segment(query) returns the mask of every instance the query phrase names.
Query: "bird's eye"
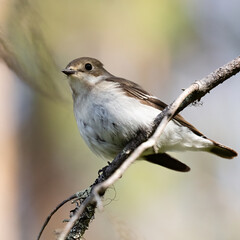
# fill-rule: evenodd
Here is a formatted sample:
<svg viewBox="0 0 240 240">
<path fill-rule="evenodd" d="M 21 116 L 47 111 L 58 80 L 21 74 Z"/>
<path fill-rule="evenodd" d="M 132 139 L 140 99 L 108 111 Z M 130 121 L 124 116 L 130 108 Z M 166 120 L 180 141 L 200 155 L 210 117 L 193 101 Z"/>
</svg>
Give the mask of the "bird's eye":
<svg viewBox="0 0 240 240">
<path fill-rule="evenodd" d="M 85 65 L 85 69 L 89 71 L 92 70 L 92 65 L 90 63 L 86 63 Z"/>
</svg>

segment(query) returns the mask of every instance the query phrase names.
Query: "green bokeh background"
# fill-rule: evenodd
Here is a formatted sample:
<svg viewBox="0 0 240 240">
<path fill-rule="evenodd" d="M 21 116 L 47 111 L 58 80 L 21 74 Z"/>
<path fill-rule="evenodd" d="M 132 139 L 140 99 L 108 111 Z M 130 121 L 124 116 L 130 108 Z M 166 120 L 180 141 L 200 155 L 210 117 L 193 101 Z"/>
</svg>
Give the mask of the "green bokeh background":
<svg viewBox="0 0 240 240">
<path fill-rule="evenodd" d="M 2 120 L 5 116 L 5 111 L 11 109 L 12 124 L 7 127 L 14 132 L 14 141 L 7 146 L 17 152 L 12 159 L 13 165 L 5 171 L 14 180 L 3 184 L 8 190 L 4 195 L 6 199 L 15 199 L 11 205 L 0 207 L 14 210 L 14 227 L 11 223 L 12 214 L 2 215 L 7 239 L 35 239 L 47 215 L 57 204 L 70 195 L 89 186 L 96 178 L 98 170 L 104 166 L 106 162 L 92 154 L 81 138 L 74 119 L 70 91 L 61 70 L 73 59 L 82 56 L 95 57 L 102 61 L 107 69 L 115 75 L 135 81 L 168 104 L 180 94 L 182 89 L 239 55 L 240 49 L 239 11 L 240 5 L 238 1 L 210 0 L 174 0 L 126 1 L 108 0 L 36 1 L 18 0 L 12 1 L 2 0 L 0 14 L 0 35 L 11 51 L 10 57 L 14 59 L 18 67 L 14 74 L 2 60 L 0 71 L 7 75 L 11 84 L 7 99 L 1 99 L 3 103 Z M 85 236 L 86 239 L 102 239 L 106 240 L 125 239 L 204 240 L 236 240 L 240 238 L 240 169 L 239 158 L 229 161 L 203 153 L 177 153 L 173 155 L 191 166 L 192 171 L 185 174 L 174 172 L 143 162 L 136 162 L 107 194 L 104 201 L 104 212 L 98 212 Z M 238 108 L 240 100 L 239 91 L 240 87 L 238 75 L 209 93 L 197 107 L 189 107 L 181 114 L 209 137 L 232 147 L 239 152 L 240 133 L 239 124 L 240 112 Z M 64 226 L 62 220 L 68 218 L 69 206 L 63 209 L 56 215 L 44 234 L 42 239 L 55 239 L 53 231 Z M 8 162 L 7 155 L 1 154 L 1 164 Z M 1 77 L 0 84 L 6 84 L 6 78 Z"/>
</svg>

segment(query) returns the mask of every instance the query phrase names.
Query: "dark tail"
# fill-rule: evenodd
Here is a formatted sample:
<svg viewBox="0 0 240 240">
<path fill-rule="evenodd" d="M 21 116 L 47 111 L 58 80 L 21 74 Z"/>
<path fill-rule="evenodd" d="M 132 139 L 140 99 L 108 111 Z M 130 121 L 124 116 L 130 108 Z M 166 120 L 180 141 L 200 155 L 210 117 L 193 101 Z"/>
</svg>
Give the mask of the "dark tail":
<svg viewBox="0 0 240 240">
<path fill-rule="evenodd" d="M 238 154 L 237 152 L 230 148 L 220 144 L 214 141 L 211 141 L 215 144 L 210 148 L 209 152 L 210 152 L 220 157 L 228 159 L 231 159 L 237 156 Z"/>
<path fill-rule="evenodd" d="M 144 155 L 144 159 L 152 163 L 168 168 L 172 170 L 183 172 L 187 172 L 191 170 L 190 169 L 188 166 L 181 162 L 173 158 L 169 155 L 165 153 L 160 153 L 158 154 L 153 154 L 145 156 Z"/>
</svg>

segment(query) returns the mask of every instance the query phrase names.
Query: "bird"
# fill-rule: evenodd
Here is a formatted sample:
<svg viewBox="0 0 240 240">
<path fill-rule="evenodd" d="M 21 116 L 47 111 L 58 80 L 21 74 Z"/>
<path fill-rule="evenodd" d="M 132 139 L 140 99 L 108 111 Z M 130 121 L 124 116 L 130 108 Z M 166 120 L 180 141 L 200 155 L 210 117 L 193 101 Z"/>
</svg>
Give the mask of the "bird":
<svg viewBox="0 0 240 240">
<path fill-rule="evenodd" d="M 156 97 L 147 92 L 138 84 L 123 78 L 117 77 L 107 71 L 98 59 L 87 57 L 81 57 L 71 61 L 62 71 L 66 75 L 72 93 L 74 114 L 80 134 L 90 149 L 96 154 L 107 159 L 112 159 L 132 140 L 138 137 L 139 131 L 149 131 L 153 125 L 154 120 L 157 116 L 167 105 Z M 180 172 L 186 172 L 190 170 L 189 166 L 173 157 L 168 153 L 180 151 L 199 151 L 208 152 L 227 159 L 231 159 L 237 156 L 237 152 L 230 148 L 208 138 L 182 117 L 178 113 L 168 124 L 159 138 L 156 144 L 157 150 L 148 149 L 142 154 L 140 158 L 149 162 Z"/>
</svg>

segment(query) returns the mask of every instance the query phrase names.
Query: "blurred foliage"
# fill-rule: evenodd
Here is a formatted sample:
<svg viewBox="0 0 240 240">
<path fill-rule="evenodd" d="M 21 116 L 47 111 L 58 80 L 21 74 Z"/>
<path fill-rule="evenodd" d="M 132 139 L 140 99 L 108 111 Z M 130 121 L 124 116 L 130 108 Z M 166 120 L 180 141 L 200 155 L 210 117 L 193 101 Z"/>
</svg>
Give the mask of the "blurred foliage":
<svg viewBox="0 0 240 240">
<path fill-rule="evenodd" d="M 68 62 L 77 57 L 88 56 L 99 58 L 111 73 L 137 82 L 164 100 L 171 101 L 187 85 L 197 78 L 203 76 L 239 54 L 239 44 L 233 46 L 234 39 L 239 39 L 238 13 L 239 3 L 234 1 L 166 0 L 134 0 L 130 1 L 104 0 L 60 0 L 56 1 L 40 0 L 4 0 L 0 10 L 0 57 L 15 74 L 34 90 L 29 98 L 28 91 L 18 82 L 12 92 L 14 98 L 18 94 L 17 103 L 18 108 L 15 118 L 26 113 L 24 109 L 29 108 L 29 113 L 19 125 L 19 134 L 18 139 L 21 150 L 17 160 L 20 164 L 20 176 L 18 184 L 20 200 L 18 217 L 21 225 L 21 232 L 19 239 L 34 239 L 42 222 L 52 208 L 65 197 L 88 186 L 95 177 L 96 173 L 105 163 L 92 154 L 80 138 L 69 102 L 70 91 L 65 88 L 67 84 L 61 70 Z M 239 165 L 235 162 L 225 162 L 208 155 L 184 153 L 177 156 L 191 166 L 193 171 L 185 176 L 142 162 L 134 164 L 117 184 L 113 190 L 109 190 L 111 204 L 104 208 L 130 225 L 125 229 L 131 229 L 144 239 L 239 239 L 238 224 L 239 220 Z M 225 143 L 239 145 L 238 111 L 232 107 L 239 101 L 239 81 L 232 81 L 209 96 L 203 108 L 193 108 L 185 111 L 190 121 L 194 120 L 200 129 Z M 111 239 L 125 238 L 113 228 L 117 225 L 114 219 L 101 213 L 93 222 L 86 236 L 87 239 Z M 48 240 L 52 237 L 52 232 L 66 216 L 62 214 L 55 220 L 46 234 Z M 136 239 L 125 232 L 126 239 Z M 223 28 L 227 22 L 231 28 Z M 227 118 L 234 113 L 237 117 Z M 6 103 L 7 108 L 13 107 Z"/>
<path fill-rule="evenodd" d="M 9 67 L 11 69 L 25 82 L 34 89 L 43 94 L 55 98 L 61 96 L 60 89 L 60 85 L 64 85 L 58 81 L 58 68 L 54 59 L 54 56 L 43 36 L 41 28 L 41 18 L 32 5 L 32 2 L 25 0 L 18 0 L 20 1 L 13 2 L 8 14 L 8 20 L 5 29 L 6 33 L 0 35 L 1 46 L 0 55 Z"/>
</svg>

